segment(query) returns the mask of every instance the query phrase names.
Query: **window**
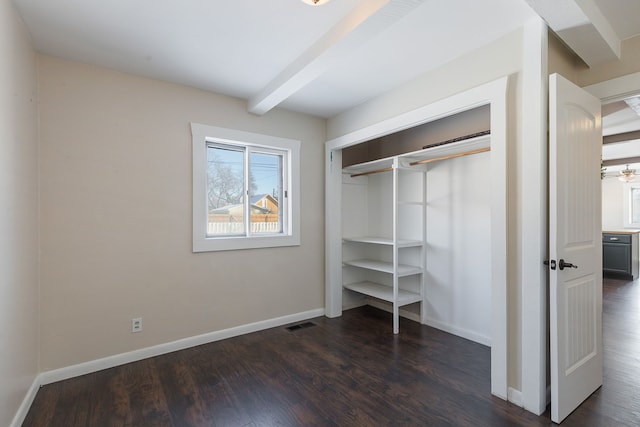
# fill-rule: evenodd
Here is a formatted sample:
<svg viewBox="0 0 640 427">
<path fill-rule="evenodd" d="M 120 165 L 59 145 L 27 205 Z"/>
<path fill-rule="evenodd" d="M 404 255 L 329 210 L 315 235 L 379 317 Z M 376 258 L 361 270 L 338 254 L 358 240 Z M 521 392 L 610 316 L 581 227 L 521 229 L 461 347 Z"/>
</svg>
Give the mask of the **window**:
<svg viewBox="0 0 640 427">
<path fill-rule="evenodd" d="M 299 141 L 192 123 L 193 150 L 193 252 L 288 246 L 299 245 Z"/>
<path fill-rule="evenodd" d="M 640 228 L 640 183 L 628 183 L 624 185 L 623 210 L 624 215 L 623 224 L 624 228 Z"/>
</svg>

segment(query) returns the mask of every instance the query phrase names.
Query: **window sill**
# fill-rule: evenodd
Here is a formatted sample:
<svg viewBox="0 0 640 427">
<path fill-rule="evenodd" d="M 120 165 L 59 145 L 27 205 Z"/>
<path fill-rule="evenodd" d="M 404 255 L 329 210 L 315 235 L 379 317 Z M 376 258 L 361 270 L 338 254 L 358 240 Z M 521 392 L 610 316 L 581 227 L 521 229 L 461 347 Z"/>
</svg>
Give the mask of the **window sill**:
<svg viewBox="0 0 640 427">
<path fill-rule="evenodd" d="M 207 252 L 220 251 L 267 248 L 276 247 L 299 246 L 300 242 L 299 237 L 293 236 L 260 236 L 256 237 L 235 237 L 213 238 L 206 238 L 193 241 L 193 252 Z"/>
</svg>

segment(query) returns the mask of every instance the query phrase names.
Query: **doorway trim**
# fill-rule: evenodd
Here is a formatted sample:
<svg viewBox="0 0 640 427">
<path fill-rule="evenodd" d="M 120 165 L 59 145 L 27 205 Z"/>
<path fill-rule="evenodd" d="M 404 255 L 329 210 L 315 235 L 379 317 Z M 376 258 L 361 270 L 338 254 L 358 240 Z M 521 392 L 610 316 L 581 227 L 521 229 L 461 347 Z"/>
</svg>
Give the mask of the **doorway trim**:
<svg viewBox="0 0 640 427">
<path fill-rule="evenodd" d="M 509 79 L 505 76 L 496 80 L 352 132 L 325 142 L 325 149 L 325 312 L 328 317 L 339 317 L 342 312 L 342 266 L 341 212 L 342 188 L 342 149 L 363 142 L 485 105 L 490 105 L 491 153 L 491 233 L 492 237 L 491 254 L 492 289 L 491 348 L 491 393 L 507 401 L 508 381 L 507 309 L 508 305 L 507 280 L 507 132 L 508 114 L 507 108 Z"/>
</svg>

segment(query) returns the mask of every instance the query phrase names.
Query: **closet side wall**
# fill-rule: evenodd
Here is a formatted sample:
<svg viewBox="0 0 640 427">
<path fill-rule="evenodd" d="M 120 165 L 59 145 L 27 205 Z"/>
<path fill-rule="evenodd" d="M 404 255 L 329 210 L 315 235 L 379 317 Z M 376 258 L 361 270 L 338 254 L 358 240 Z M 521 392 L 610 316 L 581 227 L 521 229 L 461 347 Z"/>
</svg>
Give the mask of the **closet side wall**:
<svg viewBox="0 0 640 427">
<path fill-rule="evenodd" d="M 427 324 L 485 345 L 491 345 L 491 204 L 490 181 L 490 153 L 487 152 L 436 163 L 427 172 L 427 287 L 426 292 Z"/>
</svg>

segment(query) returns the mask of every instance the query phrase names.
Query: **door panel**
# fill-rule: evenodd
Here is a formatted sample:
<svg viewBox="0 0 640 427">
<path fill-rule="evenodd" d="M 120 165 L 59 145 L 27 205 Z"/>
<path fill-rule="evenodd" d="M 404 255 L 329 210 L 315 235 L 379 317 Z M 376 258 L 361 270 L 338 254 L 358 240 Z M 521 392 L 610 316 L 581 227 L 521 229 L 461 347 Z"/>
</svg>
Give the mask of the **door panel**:
<svg viewBox="0 0 640 427">
<path fill-rule="evenodd" d="M 557 261 L 557 268 L 550 270 L 551 402 L 552 421 L 559 423 L 602 384 L 602 250 L 601 227 L 601 191 L 600 174 L 601 138 L 600 101 L 562 77 L 554 74 L 550 78 L 550 145 L 549 149 L 550 217 L 550 258 Z M 560 259 L 575 266 L 562 268 Z"/>
</svg>

